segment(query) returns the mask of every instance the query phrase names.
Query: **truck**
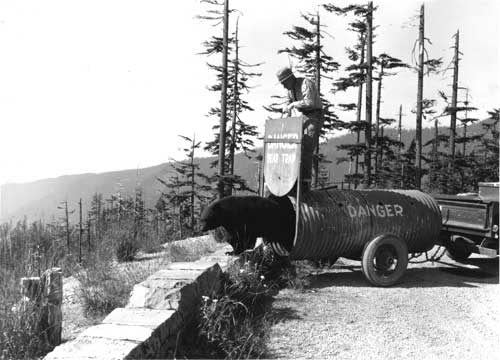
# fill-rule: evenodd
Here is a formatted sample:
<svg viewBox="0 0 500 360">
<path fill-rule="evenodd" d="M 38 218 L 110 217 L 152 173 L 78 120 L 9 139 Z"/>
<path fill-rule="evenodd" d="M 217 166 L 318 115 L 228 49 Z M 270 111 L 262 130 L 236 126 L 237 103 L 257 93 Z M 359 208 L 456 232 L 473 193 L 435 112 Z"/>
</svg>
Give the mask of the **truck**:
<svg viewBox="0 0 500 360">
<path fill-rule="evenodd" d="M 437 201 L 442 215 L 442 226 L 440 236 L 440 245 L 445 246 L 449 257 L 456 261 L 462 262 L 468 259 L 471 254 L 475 253 L 493 257 L 499 256 L 499 182 L 488 183 L 479 183 L 479 189 L 478 193 L 469 193 L 453 195 L 433 195 Z"/>
</svg>

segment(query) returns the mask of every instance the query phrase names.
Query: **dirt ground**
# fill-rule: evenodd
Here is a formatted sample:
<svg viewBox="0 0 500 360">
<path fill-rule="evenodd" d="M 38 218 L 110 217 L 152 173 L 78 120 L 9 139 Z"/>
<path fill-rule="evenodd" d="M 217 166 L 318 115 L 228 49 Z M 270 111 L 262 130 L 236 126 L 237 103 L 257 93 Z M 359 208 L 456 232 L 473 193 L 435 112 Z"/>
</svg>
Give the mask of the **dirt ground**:
<svg viewBox="0 0 500 360">
<path fill-rule="evenodd" d="M 362 274 L 359 262 L 341 259 L 330 269 L 315 270 L 306 267 L 299 270 L 306 275 L 307 285 L 303 290 L 287 289 L 280 292 L 273 304 L 273 316 L 275 323 L 271 331 L 268 358 L 392 359 L 500 359 L 500 308 L 499 265 L 498 258 L 488 258 L 473 254 L 466 264 L 458 263 L 445 256 L 438 263 L 410 264 L 401 282 L 389 288 L 371 287 Z"/>
</svg>

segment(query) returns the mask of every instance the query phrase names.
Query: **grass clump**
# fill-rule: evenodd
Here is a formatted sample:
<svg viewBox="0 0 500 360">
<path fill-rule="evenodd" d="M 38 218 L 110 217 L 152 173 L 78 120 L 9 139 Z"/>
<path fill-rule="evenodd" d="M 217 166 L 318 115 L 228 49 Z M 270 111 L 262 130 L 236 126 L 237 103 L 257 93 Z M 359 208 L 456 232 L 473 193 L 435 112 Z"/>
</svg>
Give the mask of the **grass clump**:
<svg viewBox="0 0 500 360">
<path fill-rule="evenodd" d="M 22 300 L 20 286 L 16 276 L 11 272 L 0 269 L 0 360 L 9 359 L 29 359 L 42 356 L 52 349 L 44 339 L 45 329 L 41 329 L 39 325 L 42 315 L 40 307 L 35 305 L 31 302 Z"/>
<path fill-rule="evenodd" d="M 123 262 L 129 262 L 134 260 L 135 256 L 139 250 L 139 247 L 136 240 L 129 236 L 126 236 L 121 239 L 118 244 L 116 248 L 116 256 L 118 261 Z"/>
<path fill-rule="evenodd" d="M 146 280 L 149 276 L 160 269 L 166 262 L 166 258 L 158 258 L 148 261 L 133 263 L 126 263 L 124 264 L 111 261 L 97 261 L 91 266 L 87 266 L 76 273 L 75 276 L 80 283 L 80 295 L 83 300 L 85 313 L 91 317 L 99 317 L 107 314 L 116 308 L 125 306 L 129 298 L 134 285 Z"/>
<path fill-rule="evenodd" d="M 265 356 L 269 329 L 271 325 L 269 310 L 273 297 L 288 281 L 285 274 L 289 273 L 289 263 L 279 258 L 269 250 L 265 250 L 262 246 L 257 249 L 243 253 L 238 262 L 227 270 L 222 279 L 222 285 L 219 292 L 211 297 L 203 297 L 200 308 L 200 312 L 193 330 L 197 334 L 188 349 L 199 349 L 196 351 L 188 350 L 187 357 L 219 358 L 261 358 Z"/>
<path fill-rule="evenodd" d="M 84 310 L 87 315 L 95 317 L 107 314 L 117 307 L 121 307 L 125 305 L 133 285 L 132 281 L 124 275 L 120 276 L 115 270 L 114 265 L 110 262 L 98 262 L 92 267 L 87 267 L 79 272 L 74 276 L 80 281 L 80 294 L 84 302 Z"/>
<path fill-rule="evenodd" d="M 29 302 L 22 303 L 17 301 L 8 308 L 4 308 L 0 309 L 0 359 L 30 359 L 42 356 L 52 349 L 44 339 L 46 329 L 40 329 L 38 325 L 40 323 L 42 310 L 39 307 Z"/>
<path fill-rule="evenodd" d="M 143 281 L 169 263 L 176 261 L 193 261 L 210 252 L 215 251 L 217 244 L 212 237 L 208 236 L 167 243 L 159 256 L 153 257 L 144 256 L 140 261 L 126 262 L 120 262 L 118 258 L 114 260 L 105 254 L 97 253 L 96 257 L 87 263 L 76 272 L 75 276 L 80 283 L 80 294 L 84 302 L 84 309 L 86 314 L 91 317 L 99 317 L 107 314 L 116 308 L 125 306 L 128 300 L 134 285 Z"/>
</svg>

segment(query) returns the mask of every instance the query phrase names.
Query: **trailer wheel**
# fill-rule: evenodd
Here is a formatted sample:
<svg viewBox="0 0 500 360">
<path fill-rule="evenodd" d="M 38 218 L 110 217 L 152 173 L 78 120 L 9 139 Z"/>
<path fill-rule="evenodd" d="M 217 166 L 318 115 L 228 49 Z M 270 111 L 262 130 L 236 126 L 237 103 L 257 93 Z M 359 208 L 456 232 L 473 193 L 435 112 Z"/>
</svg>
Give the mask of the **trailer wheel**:
<svg viewBox="0 0 500 360">
<path fill-rule="evenodd" d="M 471 241 L 466 239 L 462 237 L 457 237 L 446 246 L 446 248 L 448 257 L 458 262 L 466 261 L 472 253 L 469 249 L 468 251 L 467 246 Z"/>
<path fill-rule="evenodd" d="M 384 287 L 393 285 L 400 280 L 406 270 L 408 263 L 408 251 L 406 243 L 396 236 L 391 234 L 386 234 L 377 237 L 368 243 L 363 250 L 362 261 L 362 271 L 364 275 L 371 284 Z"/>
</svg>

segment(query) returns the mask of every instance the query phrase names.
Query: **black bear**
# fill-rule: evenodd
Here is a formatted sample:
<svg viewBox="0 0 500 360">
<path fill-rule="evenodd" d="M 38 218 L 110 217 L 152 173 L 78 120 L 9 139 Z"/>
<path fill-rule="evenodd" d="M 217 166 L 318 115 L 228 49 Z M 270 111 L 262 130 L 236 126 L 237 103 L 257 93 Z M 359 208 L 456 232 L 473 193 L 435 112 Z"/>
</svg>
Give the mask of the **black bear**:
<svg viewBox="0 0 500 360">
<path fill-rule="evenodd" d="M 263 237 L 265 241 L 268 239 L 283 246 L 286 250 L 290 250 L 292 246 L 295 229 L 295 213 L 291 204 L 287 198 L 265 198 L 257 196 L 228 196 L 213 202 L 202 212 L 200 220 L 202 231 L 210 230 L 222 226 L 227 231 L 227 235 L 224 240 L 230 243 L 234 250 L 233 253 L 237 255 L 248 249 L 254 248 L 257 237 Z"/>
</svg>

